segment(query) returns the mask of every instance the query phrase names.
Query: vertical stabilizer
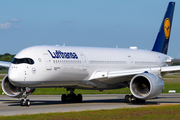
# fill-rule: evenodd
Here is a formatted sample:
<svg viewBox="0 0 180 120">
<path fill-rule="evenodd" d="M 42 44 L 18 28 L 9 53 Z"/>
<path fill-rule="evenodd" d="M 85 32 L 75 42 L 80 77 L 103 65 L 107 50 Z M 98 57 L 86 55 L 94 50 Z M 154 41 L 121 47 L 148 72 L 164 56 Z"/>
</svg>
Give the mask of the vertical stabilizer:
<svg viewBox="0 0 180 120">
<path fill-rule="evenodd" d="M 169 41 L 171 28 L 172 24 L 174 10 L 175 4 L 175 2 L 169 2 L 169 5 L 168 6 L 162 22 L 161 26 L 156 39 L 154 46 L 152 50 L 153 51 L 159 52 L 162 53 L 167 54 Z"/>
</svg>

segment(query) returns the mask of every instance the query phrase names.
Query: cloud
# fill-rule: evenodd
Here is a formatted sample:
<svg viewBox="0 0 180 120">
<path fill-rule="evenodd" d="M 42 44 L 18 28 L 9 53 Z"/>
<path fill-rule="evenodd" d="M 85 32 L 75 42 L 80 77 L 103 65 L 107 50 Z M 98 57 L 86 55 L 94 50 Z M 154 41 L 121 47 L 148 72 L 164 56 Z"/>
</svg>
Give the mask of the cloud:
<svg viewBox="0 0 180 120">
<path fill-rule="evenodd" d="M 13 18 L 9 21 L 14 22 L 20 22 L 20 20 L 19 19 L 15 17 L 16 18 Z"/>
<path fill-rule="evenodd" d="M 0 23 L 0 29 L 6 29 L 15 28 L 19 28 L 21 26 L 16 22 L 20 22 L 20 20 L 19 19 L 15 17 L 15 18 L 10 19 L 10 22 L 2 23 Z"/>
<path fill-rule="evenodd" d="M 5 23 L 0 23 L 0 29 L 7 29 L 11 28 L 12 24 L 11 22 L 7 22 Z"/>
</svg>

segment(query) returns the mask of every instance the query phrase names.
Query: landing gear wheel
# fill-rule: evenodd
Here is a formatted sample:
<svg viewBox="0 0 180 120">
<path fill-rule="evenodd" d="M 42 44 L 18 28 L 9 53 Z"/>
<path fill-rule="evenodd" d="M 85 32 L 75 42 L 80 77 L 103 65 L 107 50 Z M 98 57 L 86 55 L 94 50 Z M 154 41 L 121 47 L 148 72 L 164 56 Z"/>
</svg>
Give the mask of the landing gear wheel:
<svg viewBox="0 0 180 120">
<path fill-rule="evenodd" d="M 130 96 L 128 95 L 127 95 L 125 97 L 125 103 L 129 103 L 131 101 L 129 100 Z"/>
<path fill-rule="evenodd" d="M 125 98 L 125 103 L 130 103 L 131 102 L 133 104 L 143 104 L 147 101 L 134 97 L 133 95 L 126 95 Z"/>
<path fill-rule="evenodd" d="M 77 102 L 80 102 L 78 103 L 82 102 L 82 96 L 83 95 L 79 94 L 77 96 Z"/>
<path fill-rule="evenodd" d="M 30 106 L 30 100 L 28 98 L 25 102 L 26 107 L 27 106 Z"/>
<path fill-rule="evenodd" d="M 69 102 L 67 103 L 72 103 L 70 102 L 74 103 L 78 102 L 82 102 L 82 98 L 83 99 L 81 94 L 76 95 L 74 92 L 75 88 L 66 88 L 67 91 L 70 91 L 70 93 L 66 95 L 67 94 L 62 94 L 61 99 L 62 103 Z"/>
<path fill-rule="evenodd" d="M 72 99 L 70 94 L 68 94 L 67 97 L 67 102 L 70 103 Z"/>
<path fill-rule="evenodd" d="M 29 99 L 21 99 L 20 104 L 22 106 L 30 106 L 30 104 L 31 104 Z"/>
<path fill-rule="evenodd" d="M 25 103 L 24 99 L 21 99 L 20 104 L 22 107 L 23 105 L 24 107 Z"/>
<path fill-rule="evenodd" d="M 76 94 L 74 94 L 70 97 L 72 97 L 72 102 L 75 103 L 76 101 Z"/>
<path fill-rule="evenodd" d="M 61 100 L 64 104 L 66 102 L 66 98 L 67 98 L 66 94 L 64 94 L 61 96 Z"/>
</svg>

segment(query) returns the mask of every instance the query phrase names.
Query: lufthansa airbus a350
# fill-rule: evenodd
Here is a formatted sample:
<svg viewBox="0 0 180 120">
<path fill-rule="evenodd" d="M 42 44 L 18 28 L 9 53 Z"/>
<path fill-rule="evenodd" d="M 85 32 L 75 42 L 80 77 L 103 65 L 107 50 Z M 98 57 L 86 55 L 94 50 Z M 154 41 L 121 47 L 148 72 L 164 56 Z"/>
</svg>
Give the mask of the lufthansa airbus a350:
<svg viewBox="0 0 180 120">
<path fill-rule="evenodd" d="M 125 102 L 140 103 L 145 103 L 145 100 L 153 98 L 161 94 L 164 88 L 163 76 L 169 72 L 180 71 L 180 66 L 170 66 L 175 62 L 179 62 L 179 59 L 174 59 L 167 55 L 168 47 L 169 40 L 173 17 L 175 2 L 170 2 L 168 6 L 153 48 L 151 51 L 145 50 L 140 50 L 135 47 L 131 47 L 130 49 L 112 48 L 79 47 L 55 46 L 35 46 L 26 48 L 21 51 L 13 58 L 12 62 L 8 62 L 0 61 L 0 66 L 9 68 L 8 73 L 4 78 L 2 82 L 2 88 L 5 94 L 10 97 L 19 98 L 23 98 L 20 102 L 21 106 L 30 106 L 30 100 L 26 97 L 35 91 L 36 88 L 63 87 L 70 91 L 70 94 L 63 94 L 61 97 L 62 102 L 82 102 L 82 95 L 80 94 L 76 95 L 74 92 L 75 89 L 81 89 L 98 90 L 100 91 L 108 89 L 118 89 L 122 88 L 129 87 L 132 95 L 125 95 Z"/>
</svg>

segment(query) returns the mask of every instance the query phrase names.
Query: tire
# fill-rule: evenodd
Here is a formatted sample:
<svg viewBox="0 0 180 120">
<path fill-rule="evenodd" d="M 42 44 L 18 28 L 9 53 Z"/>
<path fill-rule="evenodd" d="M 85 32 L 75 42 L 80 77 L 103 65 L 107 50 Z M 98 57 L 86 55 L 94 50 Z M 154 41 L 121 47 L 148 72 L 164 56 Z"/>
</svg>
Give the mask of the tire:
<svg viewBox="0 0 180 120">
<path fill-rule="evenodd" d="M 20 104 L 22 106 L 24 106 L 24 99 L 21 99 Z"/>
<path fill-rule="evenodd" d="M 66 94 L 62 94 L 61 99 L 62 103 L 66 103 L 66 97 L 67 99 Z"/>
<path fill-rule="evenodd" d="M 82 96 L 83 95 L 79 94 L 77 96 L 77 102 L 80 102 L 78 103 L 82 102 Z"/>
<path fill-rule="evenodd" d="M 31 106 L 29 105 L 31 104 L 29 99 L 28 98 L 25 102 L 26 107 L 27 106 Z"/>
<path fill-rule="evenodd" d="M 76 94 L 73 94 L 72 97 L 72 101 L 74 104 L 77 100 Z"/>
<path fill-rule="evenodd" d="M 131 96 L 127 95 L 125 97 L 125 103 L 129 103 L 129 101 L 130 103 L 129 98 Z"/>
<path fill-rule="evenodd" d="M 70 103 L 71 103 L 72 98 L 70 94 L 68 94 L 67 97 L 67 102 Z"/>
</svg>

